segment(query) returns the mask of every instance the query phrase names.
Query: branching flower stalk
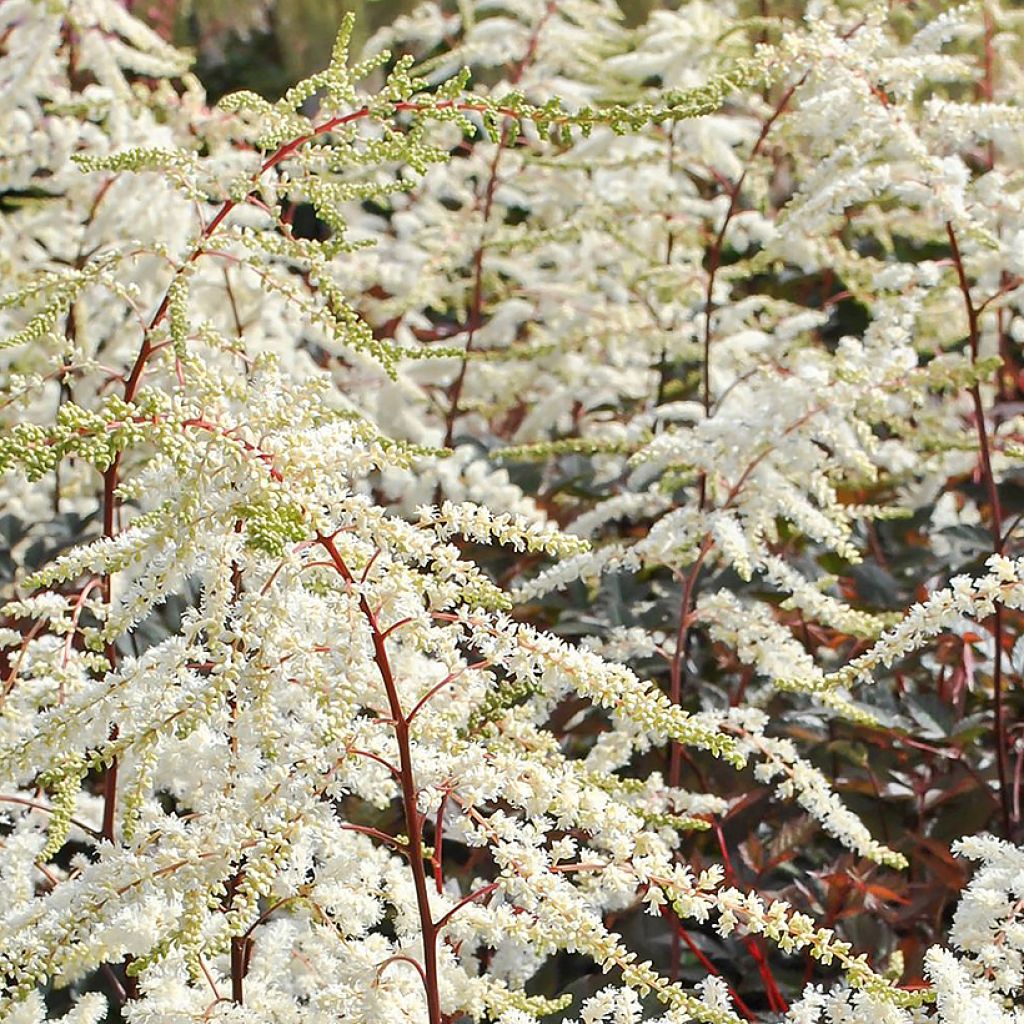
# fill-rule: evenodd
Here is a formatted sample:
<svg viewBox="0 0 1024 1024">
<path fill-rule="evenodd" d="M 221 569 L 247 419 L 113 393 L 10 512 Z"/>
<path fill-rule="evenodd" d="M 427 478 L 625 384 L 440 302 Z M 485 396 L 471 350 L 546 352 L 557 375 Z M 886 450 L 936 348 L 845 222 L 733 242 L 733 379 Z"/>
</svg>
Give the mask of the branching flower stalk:
<svg viewBox="0 0 1024 1024">
<path fill-rule="evenodd" d="M 997 604 L 992 616 L 992 630 L 994 638 L 993 669 L 993 696 L 995 757 L 998 772 L 1003 834 L 1009 837 L 1013 820 L 1008 772 L 1003 683 L 1003 655 L 1004 641 L 1002 604 Z M 995 555 L 1002 555 L 1004 546 L 1004 525 L 998 488 L 992 465 L 992 451 L 986 423 L 986 413 L 979 382 L 975 381 L 970 387 L 970 391 L 977 433 L 982 480 L 989 500 L 993 551 Z M 946 228 L 959 287 L 962 293 L 968 328 L 968 341 L 972 362 L 976 364 L 980 354 L 980 337 L 977 308 L 974 302 L 953 224 L 947 220 Z M 986 42 L 986 62 L 991 60 L 990 43 Z M 991 30 L 986 22 L 986 41 Z"/>
<path fill-rule="evenodd" d="M 1013 478 L 1024 449 L 1011 372 L 1022 321 L 1024 207 L 1012 163 L 1024 130 L 1012 56 L 1021 22 L 996 4 L 937 11 L 880 4 L 681 4 L 629 27 L 611 0 L 423 3 L 351 56 L 351 21 L 344 22 L 329 65 L 272 102 L 244 90 L 211 107 L 186 58 L 114 0 L 10 0 L 0 5 L 0 479 L 4 502 L 0 649 L 0 1016 L 17 1024 L 181 1021 L 522 1024 L 564 1013 L 566 1024 L 785 1021 L 961 1024 L 970 1005 L 995 1024 L 1021 1024 L 1020 855 L 1005 743 L 1019 722 L 1012 641 L 1024 625 L 1024 560 L 1013 525 Z M 925 823 L 944 753 L 999 804 L 1004 840 L 965 835 L 952 849 L 981 863 L 962 894 L 921 892 L 941 831 Z M 965 739 L 993 687 L 997 757 Z M 921 951 L 905 959 L 892 920 L 920 907 Z M 971 548 L 980 516 L 968 481 L 980 462 L 992 541 Z M 889 821 L 910 778 L 921 837 Z M 982 395 L 998 366 L 1002 406 L 990 431 Z M 850 924 L 858 910 L 877 928 L 866 941 Z M 878 767 L 857 753 L 882 733 Z M 994 649 L 971 626 L 991 619 Z"/>
<path fill-rule="evenodd" d="M 423 817 L 418 810 L 418 789 L 415 778 L 411 748 L 409 720 L 402 706 L 387 649 L 386 637 L 364 593 L 359 594 L 359 607 L 371 631 L 375 662 L 385 689 L 399 753 L 399 774 L 406 833 L 406 848 L 415 888 L 423 952 L 423 976 L 429 1024 L 441 1024 L 441 1016 L 436 949 L 438 929 L 432 917 L 423 845 Z M 341 577 L 351 588 L 356 582 L 337 549 L 332 537 L 320 536 L 317 541 L 322 545 Z M 433 840 L 438 848 L 444 840 L 439 831 Z"/>
</svg>

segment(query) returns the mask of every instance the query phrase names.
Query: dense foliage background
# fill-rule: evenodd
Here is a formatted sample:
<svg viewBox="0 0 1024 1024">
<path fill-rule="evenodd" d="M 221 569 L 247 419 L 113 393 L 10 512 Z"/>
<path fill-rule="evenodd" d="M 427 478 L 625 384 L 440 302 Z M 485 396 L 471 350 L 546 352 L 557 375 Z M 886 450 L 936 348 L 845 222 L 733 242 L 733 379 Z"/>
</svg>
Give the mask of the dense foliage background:
<svg viewBox="0 0 1024 1024">
<path fill-rule="evenodd" d="M 243 568 L 271 588 L 272 570 L 328 533 L 302 518 L 340 498 L 326 484 L 336 457 L 360 502 L 424 529 L 506 595 L 510 620 L 631 669 L 752 757 L 740 771 L 706 741 L 687 747 L 604 702 L 535 671 L 478 687 L 458 737 L 493 727 L 492 771 L 509 739 L 611 777 L 681 866 L 810 915 L 904 994 L 927 989 L 926 953 L 944 943 L 972 866 L 954 855 L 956 840 L 984 833 L 1024 843 L 1024 626 L 1020 523 L 1024 518 L 1024 207 L 1020 5 L 985 3 L 953 11 L 945 2 L 677 4 L 525 3 L 159 2 L 124 4 L 158 34 L 135 38 L 97 5 L 69 3 L 53 68 L 33 67 L 21 36 L 31 3 L 0 3 L 0 66 L 6 65 L 8 140 L 0 153 L 4 293 L 5 495 L 0 566 L 7 595 L 3 695 L 32 692 L 5 720 L 2 742 L 23 811 L 75 789 L 81 832 L 53 843 L 41 812 L 29 823 L 44 845 L 11 862 L 44 864 L 45 882 L 4 881 L 14 910 L 0 932 L 8 977 L 57 1016 L 87 989 L 110 997 L 93 1020 L 202 1020 L 186 991 L 147 1012 L 130 976 L 132 941 L 103 935 L 114 954 L 54 984 L 54 963 L 17 982 L 20 917 L 35 896 L 106 863 L 101 840 L 145 853 L 109 821 L 111 764 L 125 763 L 140 834 L 200 816 L 181 773 L 196 747 L 164 750 L 111 713 L 83 728 L 83 759 L 48 777 L 31 758 L 28 725 L 92 685 L 120 661 L 142 664 L 213 606 L 207 564 L 220 558 L 241 602 Z M 603 924 L 663 976 L 689 988 L 720 977 L 741 1019 L 779 1020 L 810 983 L 829 987 L 843 972 L 760 932 L 647 906 L 642 885 L 587 896 Z M 470 124 L 415 119 L 420 92 L 386 92 L 397 57 L 381 57 L 357 97 L 320 80 L 297 96 L 287 90 L 330 62 L 336 27 L 357 7 L 353 51 L 411 53 L 429 95 L 467 65 Z M 536 953 L 493 936 L 474 953 L 473 969 L 545 999 L 594 997 L 608 983 L 592 951 L 560 940 Z M 229 423 L 221 432 L 281 463 L 283 496 L 223 498 L 256 486 L 225 457 L 225 481 L 206 490 L 159 424 Z M 366 133 L 343 136 L 338 156 L 288 151 L 285 176 L 239 187 L 252 153 L 275 160 L 293 137 L 383 91 L 392 105 Z M 315 1020 L 307 994 L 242 1013 L 249 947 L 234 940 L 199 962 L 222 983 L 206 1019 Z M 351 781 L 328 795 L 340 819 L 384 838 L 409 839 L 409 795 Z M 485 801 L 489 814 L 543 818 L 544 841 L 613 849 L 612 840 L 522 793 L 548 791 L 523 768 L 516 786 Z M 442 841 L 452 901 L 501 876 L 503 861 L 488 844 L 457 833 Z M 187 552 L 193 523 L 162 476 L 177 458 L 178 488 L 197 487 L 194 523 L 220 514 L 256 554 Z M 974 972 L 1005 995 L 999 1020 L 1019 1020 L 1021 923 L 985 933 L 1012 967 Z M 91 16 L 129 49 L 122 96 L 95 55 L 74 51 Z M 418 827 L 430 846 L 460 788 L 439 770 Z M 329 418 L 301 387 L 323 369 L 350 448 L 319 432 Z M 425 1020 L 415 985 L 350 1018 Z M 231 917 L 245 866 L 229 864 L 216 897 L 181 913 Z M 136 390 L 138 323 L 156 356 L 154 398 Z M 403 565 L 415 541 L 377 525 L 372 544 Z M 449 651 L 486 675 L 494 660 L 468 632 Z M 251 896 L 264 928 L 295 898 L 268 888 Z M 402 950 L 402 913 L 388 911 L 366 933 Z M 229 241 L 205 249 L 220 202 L 239 212 Z M 114 574 L 126 574 L 119 634 L 103 629 Z M 375 584 L 405 622 L 402 567 Z M 299 606 L 261 638 L 267 648 L 307 625 Z M 316 872 L 277 860 L 285 885 L 309 895 Z M 246 727 L 276 729 L 303 719 L 284 703 Z M 196 49 L 194 83 L 156 37 Z M 270 351 L 298 384 L 265 383 L 261 354 Z M 100 261 L 117 247 L 148 254 L 125 273 Z M 997 909 L 1019 923 L 1024 890 L 1018 877 Z M 540 1002 L 487 1007 L 484 1017 L 555 1011 Z M 865 825 L 866 839 L 828 802 L 820 778 Z M 466 758 L 435 722 L 420 742 Z M 227 611 L 225 649 L 240 654 L 246 632 Z M 57 612 L 27 597 L 33 585 L 67 600 Z M 254 98 L 211 104 L 241 88 L 282 103 L 266 110 Z M 138 554 L 114 549 L 139 515 Z M 7 848 L 32 816 L 11 811 Z M 181 662 L 208 674 L 223 652 Z M 237 613 L 259 635 L 267 609 Z M 664 1012 L 652 998 L 619 1017 Z M 406 672 L 438 681 L 406 651 Z M 460 503 L 482 504 L 498 522 L 475 518 Z M 124 388 L 134 420 L 109 403 Z M 98 561 L 68 553 L 95 540 Z"/>
</svg>

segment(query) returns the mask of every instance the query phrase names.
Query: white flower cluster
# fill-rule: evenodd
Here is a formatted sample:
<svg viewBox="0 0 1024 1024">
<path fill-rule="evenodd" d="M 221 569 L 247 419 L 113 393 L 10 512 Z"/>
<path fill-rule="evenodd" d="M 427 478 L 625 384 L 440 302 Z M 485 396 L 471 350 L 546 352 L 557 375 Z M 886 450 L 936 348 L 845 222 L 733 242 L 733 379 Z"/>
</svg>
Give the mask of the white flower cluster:
<svg viewBox="0 0 1024 1024">
<path fill-rule="evenodd" d="M 440 1024 L 463 1017 L 517 1024 L 566 1011 L 568 1000 L 527 994 L 547 963 L 579 953 L 616 978 L 570 1011 L 579 1024 L 738 1024 L 741 1007 L 723 978 L 685 985 L 629 948 L 611 922 L 641 909 L 840 967 L 846 987 L 808 990 L 788 1021 L 1020 1022 L 1024 854 L 996 840 L 965 840 L 960 850 L 986 860 L 958 907 L 947 950 L 928 953 L 929 992 L 909 992 L 874 971 L 850 943 L 787 904 L 743 889 L 716 864 L 691 869 L 683 844 L 731 807 L 727 797 L 680 784 L 679 758 L 752 770 L 855 855 L 898 870 L 904 856 L 877 841 L 760 705 L 789 687 L 857 716 L 841 690 L 969 617 L 1024 607 L 1024 560 L 992 555 L 986 576 L 957 576 L 892 628 L 844 591 L 839 577 L 863 559 L 874 520 L 918 511 L 953 473 L 973 469 L 963 418 L 1002 339 L 959 302 L 967 272 L 1009 318 L 1018 295 L 1024 206 L 1017 180 L 995 169 L 975 176 L 967 143 L 1021 153 L 1022 119 L 1006 97 L 978 106 L 921 91 L 972 79 L 974 63 L 946 45 L 979 41 L 969 8 L 920 24 L 889 20 L 885 4 L 809 4 L 806 20 L 741 19 L 745 5 L 692 0 L 630 29 L 611 0 L 425 3 L 371 42 L 365 60 L 350 62 L 346 21 L 329 66 L 273 103 L 243 92 L 211 110 L 185 59 L 113 0 L 4 0 L 0 10 L 0 495 L 10 512 L 12 584 L 0 636 L 0 1020 L 39 1024 L 58 988 L 77 997 L 66 1024 L 99 1024 L 112 1000 L 128 1024 L 216 1021 L 234 1024 Z M 694 695 L 694 635 L 705 653 L 716 643 L 772 685 L 723 705 Z M 932 242 L 948 236 L 960 262 L 891 260 L 895 236 Z M 850 301 L 869 318 L 860 336 L 832 337 L 829 306 Z M 845 642 L 874 644 L 832 674 L 820 662 Z M 811 283 L 764 295 L 751 282 L 766 272 Z M 796 620 L 838 638 L 825 655 L 798 636 Z M 569 586 L 585 593 L 583 612 L 539 600 Z M 510 548 L 512 563 L 470 559 L 464 544 Z M 325 238 L 306 238 L 294 221 L 311 206 Z M 785 164 L 767 159 L 772 132 L 793 152 Z M 992 454 L 1001 473 L 1014 456 L 999 436 Z M 950 353 L 966 326 L 970 353 Z"/>
<path fill-rule="evenodd" d="M 1012 559 L 994 553 L 986 561 L 987 572 L 980 576 L 959 575 L 950 580 L 949 585 L 930 594 L 926 600 L 911 607 L 897 625 L 883 634 L 874 645 L 839 670 L 823 678 L 817 685 L 824 687 L 845 686 L 868 676 L 880 665 L 888 666 L 923 647 L 929 639 L 950 630 L 965 618 L 977 621 L 986 619 L 995 612 L 997 605 L 1012 609 L 1024 608 L 1024 559 Z"/>
</svg>

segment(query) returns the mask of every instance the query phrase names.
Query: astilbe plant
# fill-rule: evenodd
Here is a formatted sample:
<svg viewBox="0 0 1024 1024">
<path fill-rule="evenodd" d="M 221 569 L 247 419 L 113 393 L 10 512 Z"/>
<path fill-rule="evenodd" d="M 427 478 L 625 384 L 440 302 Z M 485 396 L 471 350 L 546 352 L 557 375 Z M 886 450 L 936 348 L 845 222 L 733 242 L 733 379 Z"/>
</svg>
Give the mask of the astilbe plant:
<svg viewBox="0 0 1024 1024">
<path fill-rule="evenodd" d="M 7 509 L 0 740 L 0 1018 L 13 1021 L 413 1021 L 644 1020 L 1021 1021 L 1022 852 L 1005 839 L 965 837 L 959 849 L 984 863 L 958 906 L 948 939 L 923 958 L 928 984 L 902 984 L 896 947 L 865 949 L 780 896 L 742 884 L 720 824 L 748 790 L 788 801 L 865 871 L 902 872 L 913 849 L 878 839 L 777 718 L 875 725 L 924 683 L 902 678 L 889 704 L 854 688 L 967 620 L 992 625 L 994 737 L 973 754 L 1008 837 L 1019 817 L 1007 774 L 1003 647 L 1024 586 L 998 493 L 1019 458 L 1012 412 L 990 429 L 991 375 L 1010 366 L 1024 227 L 1013 169 L 1022 130 L 1012 74 L 1017 16 L 992 6 L 922 15 L 882 4 L 812 5 L 771 15 L 693 1 L 630 30 L 603 0 L 423 5 L 350 61 L 345 23 L 329 67 L 273 102 L 242 92 L 210 109 L 184 58 L 112 0 L 5 0 L 0 6 L 2 486 Z M 992 538 L 988 570 L 944 581 L 904 617 L 839 585 L 865 557 L 882 562 L 875 526 L 928 517 L 942 488 L 977 465 Z M 703 950 L 714 933 L 756 964 L 759 999 Z M 783 993 L 775 974 L 798 956 L 806 990 Z"/>
</svg>

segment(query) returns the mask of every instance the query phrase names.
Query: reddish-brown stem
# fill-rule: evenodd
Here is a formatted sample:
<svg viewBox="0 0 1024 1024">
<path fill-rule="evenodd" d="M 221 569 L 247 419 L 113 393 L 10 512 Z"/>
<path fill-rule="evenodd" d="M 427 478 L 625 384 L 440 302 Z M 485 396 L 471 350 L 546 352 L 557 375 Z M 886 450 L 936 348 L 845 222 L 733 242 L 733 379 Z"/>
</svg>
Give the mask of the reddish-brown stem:
<svg viewBox="0 0 1024 1024">
<path fill-rule="evenodd" d="M 378 978 L 385 968 L 394 963 L 406 963 L 412 966 L 416 970 L 425 986 L 428 984 L 427 979 L 421 964 L 411 957 L 403 954 L 398 954 L 389 957 L 377 965 L 376 971 Z"/>
<path fill-rule="evenodd" d="M 489 661 L 484 660 L 467 666 L 455 672 L 450 673 L 435 685 L 420 699 L 407 716 L 407 721 L 411 722 L 425 705 L 442 689 L 460 678 L 466 671 L 483 669 L 490 665 Z"/>
<path fill-rule="evenodd" d="M 118 779 L 118 760 L 114 756 L 105 772 L 103 784 L 103 809 L 101 831 L 103 837 L 113 844 L 115 833 L 116 803 Z M 104 475 L 103 510 L 104 536 L 109 539 L 114 537 L 117 531 L 116 524 L 117 505 L 115 493 L 118 481 L 119 455 Z M 103 575 L 100 584 L 103 601 L 107 609 L 112 605 L 112 579 L 109 573 Z M 112 672 L 117 666 L 117 652 L 113 641 L 105 644 L 105 656 Z M 114 722 L 110 727 L 109 740 L 117 740 L 118 726 Z"/>
<path fill-rule="evenodd" d="M 975 383 L 970 388 L 978 437 L 983 482 L 990 502 L 991 512 L 991 528 L 994 551 L 1000 554 L 1003 548 L 1002 515 L 1000 499 L 991 463 L 991 450 L 982 398 L 979 385 Z M 953 225 L 947 221 L 946 229 L 953 256 L 953 260 L 968 322 L 968 337 L 972 362 L 979 358 L 980 334 L 978 319 L 978 311 L 973 302 L 964 264 Z"/>
<path fill-rule="evenodd" d="M 115 837 L 118 778 L 118 759 L 113 757 L 105 772 L 103 780 L 103 809 L 101 827 L 102 837 L 113 844 Z M 118 482 L 118 470 L 120 462 L 120 452 L 104 475 L 103 502 L 103 524 L 105 537 L 113 538 L 117 531 L 117 510 L 116 489 Z M 108 572 L 99 579 L 103 602 L 109 610 L 112 599 L 112 576 Z M 116 669 L 118 660 L 116 646 L 112 641 L 105 644 L 105 655 L 111 671 Z M 137 981 L 133 978 L 126 978 L 126 998 L 134 998 L 137 993 Z M 110 725 L 109 740 L 115 741 L 120 733 L 117 722 Z"/>
<path fill-rule="evenodd" d="M 685 669 L 685 655 L 692 618 L 692 605 L 695 598 L 697 580 L 703 563 L 711 549 L 713 542 L 710 535 L 706 535 L 697 556 L 684 581 L 680 602 L 675 648 L 670 663 L 670 697 L 677 705 L 681 700 Z M 726 496 L 723 508 L 728 508 L 745 485 L 750 476 L 767 455 L 770 449 L 766 449 L 749 462 Z M 670 745 L 670 760 L 669 785 L 678 785 L 681 753 L 681 747 L 675 740 Z M 814 407 L 794 421 L 787 429 L 787 433 L 803 424 L 820 410 Z"/>
<path fill-rule="evenodd" d="M 401 779 L 401 771 L 384 758 L 372 752 L 357 748 L 348 748 L 346 753 L 365 757 L 383 766 L 397 778 Z"/>
<path fill-rule="evenodd" d="M 1021 811 L 1021 794 L 1022 772 L 1024 772 L 1024 746 L 1020 746 L 1020 741 L 1018 741 L 1014 772 L 1013 787 L 1013 812 L 1014 820 L 1020 821 Z"/>
<path fill-rule="evenodd" d="M 499 886 L 499 882 L 492 882 L 477 889 L 464 897 L 453 907 L 439 919 L 436 925 L 437 932 L 440 931 L 457 912 L 467 905 L 477 900 L 489 895 L 497 890 Z"/>
<path fill-rule="evenodd" d="M 65 639 L 62 665 L 66 668 L 70 660 L 74 639 L 87 597 L 92 590 L 100 586 L 101 580 L 94 576 L 86 582 L 74 601 L 71 620 L 72 628 Z M 63 680 L 60 685 L 58 699 L 62 704 L 64 697 L 64 685 Z"/>
<path fill-rule="evenodd" d="M 400 761 L 400 779 L 409 858 L 414 884 L 423 945 L 422 977 L 424 982 L 429 1024 L 442 1024 L 438 978 L 436 941 L 437 931 L 431 913 L 422 837 L 423 820 L 417 809 L 417 797 L 409 723 L 403 711 L 383 632 L 365 594 L 358 592 L 358 604 L 370 630 L 375 662 L 389 703 Z M 332 560 L 340 576 L 352 587 L 356 587 L 356 581 L 337 548 L 332 537 L 321 534 L 316 538 Z"/>
<path fill-rule="evenodd" d="M 1011 805 L 1010 785 L 1008 776 L 1005 711 L 1005 700 L 1002 665 L 1003 609 L 1001 604 L 997 604 L 993 617 L 993 630 L 995 637 L 995 643 L 993 675 L 994 730 L 997 768 L 1000 787 L 1000 802 L 1004 837 L 1010 837 L 1015 819 Z"/>
<path fill-rule="evenodd" d="M 459 416 L 459 404 L 469 363 L 469 354 L 473 349 L 476 332 L 481 325 L 483 312 L 483 281 L 484 237 L 491 214 L 498 177 L 498 168 L 502 152 L 509 141 L 508 128 L 504 127 L 490 167 L 485 192 L 482 212 L 481 237 L 473 257 L 473 290 L 470 308 L 466 346 L 456 379 L 451 388 L 449 408 L 445 420 L 445 432 L 444 447 L 451 447 L 456 423 Z M 513 85 L 517 84 L 525 70 L 534 58 L 542 29 L 557 7 L 557 3 L 549 2 L 543 14 L 534 28 L 523 57 L 511 74 L 510 80 Z"/>
<path fill-rule="evenodd" d="M 381 553 L 378 547 L 368 561 L 360 577 L 360 585 L 364 584 L 368 578 L 373 566 Z"/>
<path fill-rule="evenodd" d="M 3 686 L 0 692 L 0 705 L 3 700 L 14 688 L 17 678 L 31 642 L 37 636 L 46 628 L 46 619 L 40 619 L 22 635 L 22 641 L 17 655 L 10 666 L 7 676 L 3 679 Z"/>
<path fill-rule="evenodd" d="M 380 830 L 367 826 L 363 826 L 349 823 L 345 823 L 340 826 L 344 830 L 355 831 L 367 835 L 392 846 L 403 852 L 405 851 L 405 846 L 394 837 Z"/>
<path fill-rule="evenodd" d="M 252 941 L 248 936 L 233 936 L 231 940 L 230 953 L 230 966 L 232 997 L 232 1002 L 239 1006 L 244 1004 L 243 982 L 247 966 L 247 962 Z"/>
<path fill-rule="evenodd" d="M 450 790 L 444 792 L 439 804 L 434 823 L 434 846 L 431 861 L 436 889 L 439 895 L 443 892 L 443 873 L 444 817 Z"/>
<path fill-rule="evenodd" d="M 691 619 L 691 608 L 697 579 L 706 557 L 712 546 L 712 541 L 709 535 L 704 539 L 697 557 L 686 576 L 681 596 L 675 647 L 670 665 L 670 700 L 677 705 L 681 702 L 686 653 Z M 681 771 L 681 747 L 678 741 L 673 740 L 670 744 L 670 760 L 668 780 L 670 787 L 679 787 Z"/>
<path fill-rule="evenodd" d="M 753 146 L 747 163 L 734 184 L 729 187 L 729 206 L 708 252 L 708 274 L 705 295 L 701 397 L 705 418 L 710 418 L 712 407 L 710 368 L 714 290 L 721 261 L 725 236 L 738 207 L 741 192 L 751 165 L 763 147 L 772 128 L 787 106 L 796 90 L 808 76 L 804 75 L 784 92 L 770 116 L 766 119 Z M 695 596 L 696 583 L 703 561 L 711 547 L 711 539 L 705 538 L 696 561 L 686 576 L 681 597 L 676 636 L 676 648 L 673 654 L 670 671 L 670 697 L 674 704 L 680 703 L 692 603 Z M 678 787 L 681 767 L 681 751 L 678 743 L 674 741 L 670 745 L 669 768 L 669 785 Z M 699 506 L 703 511 L 707 503 L 707 474 L 701 473 L 698 484 Z M 678 943 L 674 947 L 674 955 L 678 956 Z"/>
<path fill-rule="evenodd" d="M 269 905 L 259 916 L 239 937 L 245 939 L 249 939 L 258 927 L 265 923 L 277 910 L 291 902 L 296 900 L 295 896 L 281 898 Z"/>
<path fill-rule="evenodd" d="M 767 960 L 755 936 L 747 935 L 743 941 L 756 964 L 764 985 L 770 1008 L 774 1012 L 788 1012 L 788 1005 L 778 986 Z M 728 849 L 720 822 L 714 818 L 712 824 L 724 863 L 727 881 L 731 884 L 735 883 L 737 876 Z"/>
<path fill-rule="evenodd" d="M 405 618 L 398 620 L 386 629 L 383 635 L 385 639 L 390 638 L 391 635 L 399 629 L 413 621 L 412 617 L 405 617 Z"/>
<path fill-rule="evenodd" d="M 0 803 L 7 803 L 22 806 L 48 814 L 53 814 L 53 808 L 43 803 L 26 798 L 7 795 L 0 795 Z M 103 835 L 73 816 L 70 820 L 70 824 L 96 840 L 102 839 Z"/>
<path fill-rule="evenodd" d="M 457 376 L 451 388 L 450 401 L 445 421 L 444 447 L 451 447 L 456 423 L 459 416 L 459 404 L 469 364 L 469 357 L 474 347 L 476 332 L 481 323 L 483 312 L 483 265 L 485 245 L 484 237 L 491 214 L 496 189 L 498 168 L 501 155 L 507 142 L 508 130 L 503 128 L 501 138 L 492 159 L 485 191 L 482 213 L 481 237 L 473 256 L 473 289 L 469 315 L 468 331 L 464 353 Z"/>
<path fill-rule="evenodd" d="M 997 604 L 991 621 L 994 636 L 993 697 L 995 755 L 999 782 L 1001 819 L 1004 837 L 1009 838 L 1013 821 L 1010 786 L 1008 775 L 1002 663 L 1003 631 L 1002 604 Z M 993 551 L 997 554 L 1002 554 L 1004 543 L 1003 519 L 1000 498 L 991 460 L 991 443 L 988 433 L 984 406 L 979 384 L 975 380 L 970 389 L 979 449 L 982 480 L 989 500 Z M 946 231 L 968 322 L 968 340 L 972 363 L 978 360 L 980 348 L 980 334 L 977 309 L 972 298 L 965 266 L 952 222 L 946 221 Z"/>
<path fill-rule="evenodd" d="M 745 936 L 744 944 L 757 965 L 759 973 L 765 986 L 770 1008 L 773 1012 L 782 1013 L 788 1012 L 789 1006 L 776 983 L 766 958 L 755 936 Z"/>
<path fill-rule="evenodd" d="M 705 417 L 710 417 L 712 405 L 710 378 L 710 361 L 712 338 L 712 316 L 714 304 L 714 289 L 718 272 L 721 265 L 722 250 L 726 233 L 738 206 L 740 195 L 753 160 L 760 152 L 772 128 L 785 109 L 796 90 L 807 78 L 809 71 L 786 90 L 772 113 L 765 121 L 751 151 L 748 162 L 734 184 L 729 187 L 729 204 L 721 225 L 708 252 L 708 276 L 705 297 L 705 317 L 703 337 L 703 350 L 701 396 Z M 707 482 L 705 473 L 701 473 L 698 484 L 700 509 L 705 507 L 707 495 Z"/>
<path fill-rule="evenodd" d="M 752 162 L 760 152 L 772 128 L 785 109 L 796 90 L 806 78 L 806 74 L 785 91 L 771 114 L 765 121 L 751 151 L 747 164 L 729 191 L 730 202 L 720 227 L 710 248 L 708 256 L 709 263 L 707 285 L 705 295 L 705 317 L 703 337 L 702 398 L 705 415 L 709 417 L 712 403 L 710 385 L 710 353 L 712 337 L 711 328 L 714 289 L 717 275 L 721 265 L 722 250 L 726 233 L 738 206 L 740 195 Z"/>
<path fill-rule="evenodd" d="M 721 973 L 697 945 L 679 919 L 667 905 L 662 905 L 659 909 L 663 918 L 673 926 L 673 934 L 683 941 L 706 971 L 713 976 L 720 977 Z M 733 987 L 729 984 L 728 989 L 731 998 L 736 1007 L 746 1020 L 753 1021 L 757 1018 Z"/>
</svg>

